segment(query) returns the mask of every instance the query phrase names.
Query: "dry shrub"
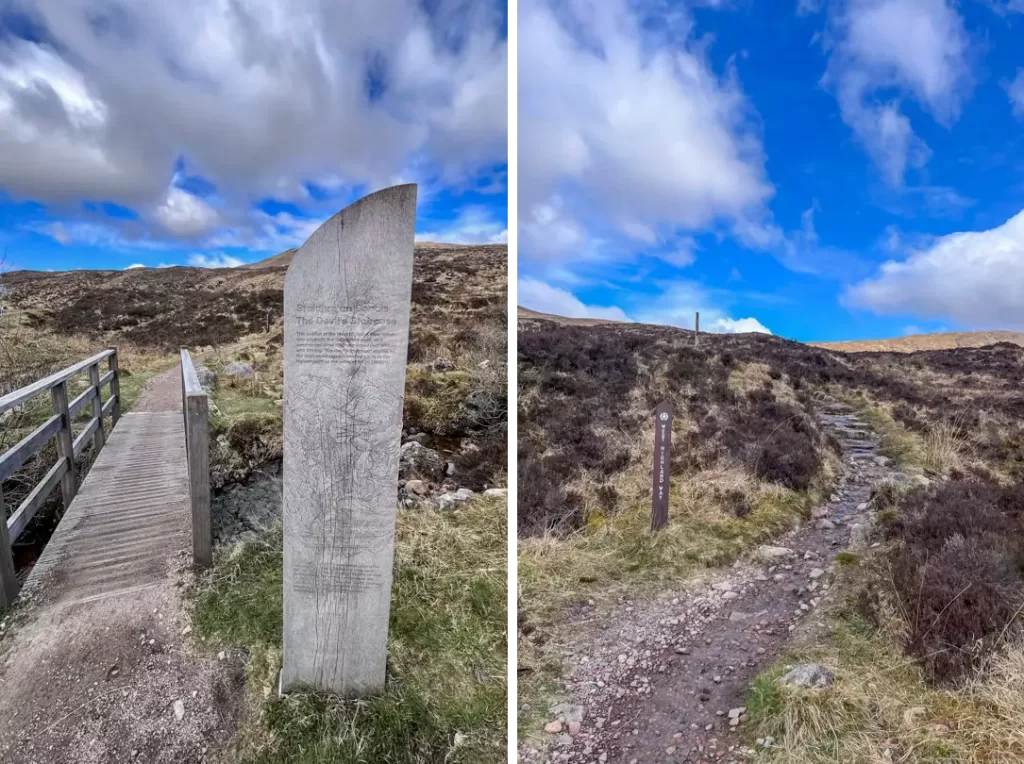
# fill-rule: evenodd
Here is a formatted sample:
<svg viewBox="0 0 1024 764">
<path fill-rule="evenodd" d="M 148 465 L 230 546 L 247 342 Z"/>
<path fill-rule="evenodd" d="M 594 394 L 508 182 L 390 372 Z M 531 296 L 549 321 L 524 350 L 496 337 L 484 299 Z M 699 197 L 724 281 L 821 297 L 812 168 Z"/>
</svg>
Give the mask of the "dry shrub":
<svg viewBox="0 0 1024 764">
<path fill-rule="evenodd" d="M 936 682 L 955 682 L 967 676 L 1001 639 L 1018 631 L 1017 616 L 1024 601 L 1019 573 L 1024 559 L 1024 538 L 1019 517 L 1021 493 L 1020 487 L 1005 488 L 992 481 L 962 478 L 940 486 L 910 492 L 898 500 L 898 515 L 886 528 L 887 539 L 900 541 L 889 554 L 893 587 L 908 628 L 905 649 L 919 661 L 928 680 Z"/>
</svg>

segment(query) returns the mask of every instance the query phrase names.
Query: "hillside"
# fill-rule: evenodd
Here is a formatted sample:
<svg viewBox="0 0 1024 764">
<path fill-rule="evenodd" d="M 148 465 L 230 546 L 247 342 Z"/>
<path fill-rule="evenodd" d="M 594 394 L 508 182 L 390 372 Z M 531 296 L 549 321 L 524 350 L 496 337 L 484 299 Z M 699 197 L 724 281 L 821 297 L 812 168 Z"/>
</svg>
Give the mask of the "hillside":
<svg viewBox="0 0 1024 764">
<path fill-rule="evenodd" d="M 825 343 L 807 343 L 813 346 L 843 352 L 891 352 L 908 353 L 921 351 L 944 350 L 959 348 L 976 348 L 1003 342 L 1024 346 L 1024 333 L 1011 331 L 996 330 L 990 331 L 954 332 L 910 335 L 901 337 L 877 340 L 860 340 Z"/>
<path fill-rule="evenodd" d="M 1009 732 L 1003 714 L 1019 715 L 1024 655 L 1024 591 L 1020 577 L 1024 532 L 1024 348 L 1008 343 L 910 353 L 841 353 L 766 335 L 708 335 L 695 350 L 691 333 L 669 327 L 616 323 L 585 326 L 521 317 L 519 321 L 518 473 L 520 696 L 521 756 L 539 762 L 553 742 L 569 760 L 588 750 L 610 752 L 609 761 L 654 760 L 665 754 L 750 748 L 744 760 L 805 764 L 824 761 L 1024 761 L 1024 738 Z M 668 527 L 650 532 L 653 408 L 667 399 L 674 406 Z M 832 689 L 824 695 L 785 687 L 780 678 L 796 664 L 823 664 Z M 563 744 L 543 730 L 582 716 L 584 731 Z M 630 736 L 608 733 L 625 723 Z"/>
<path fill-rule="evenodd" d="M 88 270 L 64 272 L 12 271 L 3 277 L 9 291 L 9 307 L 23 312 L 26 320 L 35 328 L 65 334 L 83 335 L 105 343 L 121 340 L 146 347 L 174 350 L 180 347 L 218 346 L 237 341 L 246 334 L 262 332 L 280 321 L 283 304 L 283 282 L 292 251 L 287 251 L 253 266 L 230 269 L 205 269 L 181 267 L 119 271 Z M 457 332 L 472 327 L 481 317 L 486 325 L 496 311 L 505 312 L 507 246 L 497 245 L 476 247 L 416 246 L 413 292 L 414 357 L 431 351 L 422 345 L 428 324 L 438 330 Z"/>
<path fill-rule="evenodd" d="M 518 319 L 529 319 L 553 321 L 567 325 L 590 326 L 605 324 L 622 323 L 607 319 L 585 318 L 574 318 L 553 314 L 543 313 L 519 306 L 517 306 Z"/>
</svg>

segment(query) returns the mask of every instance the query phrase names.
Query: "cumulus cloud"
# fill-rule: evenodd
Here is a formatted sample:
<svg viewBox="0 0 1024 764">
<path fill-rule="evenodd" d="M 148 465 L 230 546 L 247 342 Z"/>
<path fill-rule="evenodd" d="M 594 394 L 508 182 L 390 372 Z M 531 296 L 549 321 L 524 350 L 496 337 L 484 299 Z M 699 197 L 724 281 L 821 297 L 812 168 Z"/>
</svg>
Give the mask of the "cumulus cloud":
<svg viewBox="0 0 1024 764">
<path fill-rule="evenodd" d="M 0 35 L 0 186 L 12 195 L 48 203 L 100 199 L 128 206 L 167 236 L 194 238 L 223 222 L 234 223 L 253 200 L 267 197 L 303 199 L 308 181 L 377 188 L 410 171 L 447 183 L 465 182 L 506 159 L 506 47 L 497 10 L 490 4 L 440 0 L 427 12 L 418 0 L 382 0 L 367 4 L 315 0 L 235 2 L 189 0 L 173 3 L 141 3 L 119 0 L 9 0 L 7 8 L 24 16 L 38 33 L 30 40 Z M 173 177 L 182 156 L 192 170 L 216 187 L 217 205 L 190 192 Z"/>
<path fill-rule="evenodd" d="M 973 86 L 970 64 L 970 41 L 954 0 L 848 0 L 832 18 L 829 64 L 821 82 L 836 95 L 842 117 L 890 185 L 902 186 L 908 167 L 923 167 L 932 155 L 928 146 L 915 134 L 909 118 L 903 111 L 902 100 L 910 99 L 945 127 L 955 123 Z"/>
<path fill-rule="evenodd" d="M 179 238 L 194 238 L 209 232 L 220 222 L 220 216 L 211 206 L 198 197 L 178 188 L 172 188 L 162 203 L 155 209 L 153 216 L 166 231 Z"/>
<path fill-rule="evenodd" d="M 597 318 L 624 321 L 630 320 L 622 309 L 614 306 L 598 306 L 585 304 L 570 292 L 535 279 L 521 278 L 518 282 L 518 300 L 520 305 L 536 311 L 574 318 Z"/>
<path fill-rule="evenodd" d="M 135 263 L 125 267 L 124 270 L 142 269 L 147 267 L 143 264 L 139 263 Z"/>
<path fill-rule="evenodd" d="M 492 219 L 486 207 L 470 206 L 461 211 L 458 217 L 450 225 L 435 231 L 422 232 L 416 235 L 416 240 L 460 244 L 489 244 L 508 243 L 508 234 L 506 222 Z"/>
<path fill-rule="evenodd" d="M 712 295 L 698 283 L 689 281 L 678 281 L 667 285 L 662 292 L 631 313 L 636 320 L 645 323 L 669 325 L 689 329 L 695 328 L 695 313 L 699 311 L 701 316 L 701 331 L 716 333 L 760 332 L 771 334 L 770 330 L 754 317 L 732 318 L 718 305 Z"/>
<path fill-rule="evenodd" d="M 605 306 L 586 304 L 569 291 L 532 278 L 520 278 L 518 282 L 518 299 L 520 305 L 537 311 L 575 318 L 597 318 L 674 326 L 693 330 L 696 310 L 701 313 L 701 330 L 715 333 L 772 332 L 753 317 L 734 319 L 714 304 L 714 300 L 698 283 L 683 281 L 667 284 L 658 295 L 628 298 L 637 303 L 627 311 L 617 305 Z"/>
<path fill-rule="evenodd" d="M 1015 117 L 1020 120 L 1024 120 L 1024 68 L 1018 68 L 1014 80 L 1004 83 L 1010 102 L 1012 111 Z"/>
<path fill-rule="evenodd" d="M 187 259 L 190 266 L 202 268 L 234 268 L 245 264 L 243 260 L 223 253 L 210 255 L 199 253 L 194 253 Z"/>
<path fill-rule="evenodd" d="M 1001 328 L 1024 329 L 1024 210 L 999 227 L 985 231 L 956 233 L 934 239 L 919 248 L 907 250 L 904 259 L 887 261 L 874 276 L 852 287 L 845 298 L 849 306 L 865 308 L 881 314 L 914 316 L 922 319 L 948 320 L 970 328 Z"/>
<path fill-rule="evenodd" d="M 721 75 L 714 71 L 684 9 L 652 25 L 624 0 L 554 6 L 546 0 L 527 0 L 519 4 L 519 80 L 531 84 L 519 91 L 519 173 L 521 236 L 524 256 L 546 259 L 607 257 L 610 251 L 667 242 L 669 253 L 678 252 L 671 244 L 679 234 L 719 225 L 738 230 L 764 218 L 766 201 L 775 193 L 766 176 L 757 121 L 731 63 Z"/>
</svg>

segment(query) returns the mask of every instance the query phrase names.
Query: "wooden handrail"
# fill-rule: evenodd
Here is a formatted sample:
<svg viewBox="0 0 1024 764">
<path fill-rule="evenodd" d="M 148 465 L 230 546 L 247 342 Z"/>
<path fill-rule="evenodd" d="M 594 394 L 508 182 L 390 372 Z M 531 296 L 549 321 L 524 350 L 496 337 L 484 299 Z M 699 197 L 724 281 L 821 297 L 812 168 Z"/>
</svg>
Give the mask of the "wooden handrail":
<svg viewBox="0 0 1024 764">
<path fill-rule="evenodd" d="M 212 536 L 209 475 L 209 427 L 208 420 L 209 408 L 208 395 L 201 385 L 189 352 L 186 348 L 181 348 L 182 405 L 192 514 L 192 527 L 194 562 L 199 568 L 212 566 Z"/>
<path fill-rule="evenodd" d="M 104 418 L 110 415 L 112 428 L 120 418 L 120 400 L 119 377 L 116 349 L 112 348 L 0 398 L 0 415 L 49 390 L 53 415 L 15 445 L 0 454 L 0 583 L 0 606 L 10 605 L 17 595 L 20 585 L 15 576 L 11 546 L 25 528 L 59 483 L 65 512 L 69 508 L 77 491 L 75 459 L 87 446 L 91 437 L 94 457 L 105 443 Z M 19 470 L 26 461 L 40 451 L 55 437 L 57 441 L 58 459 L 8 519 L 3 516 L 3 481 Z M 90 386 L 72 401 L 68 400 L 68 379 L 88 370 Z M 90 402 L 93 415 L 77 438 L 73 436 L 72 421 Z M 100 377 L 99 363 L 109 359 L 109 372 Z M 110 397 L 102 404 L 102 388 L 110 384 Z"/>
<path fill-rule="evenodd" d="M 116 349 L 111 348 L 25 387 L 14 391 L 0 398 L 0 415 L 5 412 L 64 381 L 90 367 L 99 363 L 105 359 L 116 357 Z"/>
</svg>

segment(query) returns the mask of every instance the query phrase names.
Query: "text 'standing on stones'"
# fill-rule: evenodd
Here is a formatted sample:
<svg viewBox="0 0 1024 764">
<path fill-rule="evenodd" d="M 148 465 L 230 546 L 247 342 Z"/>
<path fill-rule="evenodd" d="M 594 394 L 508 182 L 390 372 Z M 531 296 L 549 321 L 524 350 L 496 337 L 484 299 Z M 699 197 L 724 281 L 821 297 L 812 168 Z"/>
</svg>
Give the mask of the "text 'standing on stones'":
<svg viewBox="0 0 1024 764">
<path fill-rule="evenodd" d="M 400 338 L 398 320 L 387 313 L 387 306 L 380 304 L 366 304 L 358 307 L 305 303 L 300 305 L 296 317 L 298 329 L 296 333 L 296 361 L 300 363 L 321 364 L 351 363 L 376 365 L 386 363 L 390 360 L 391 350 Z"/>
</svg>

